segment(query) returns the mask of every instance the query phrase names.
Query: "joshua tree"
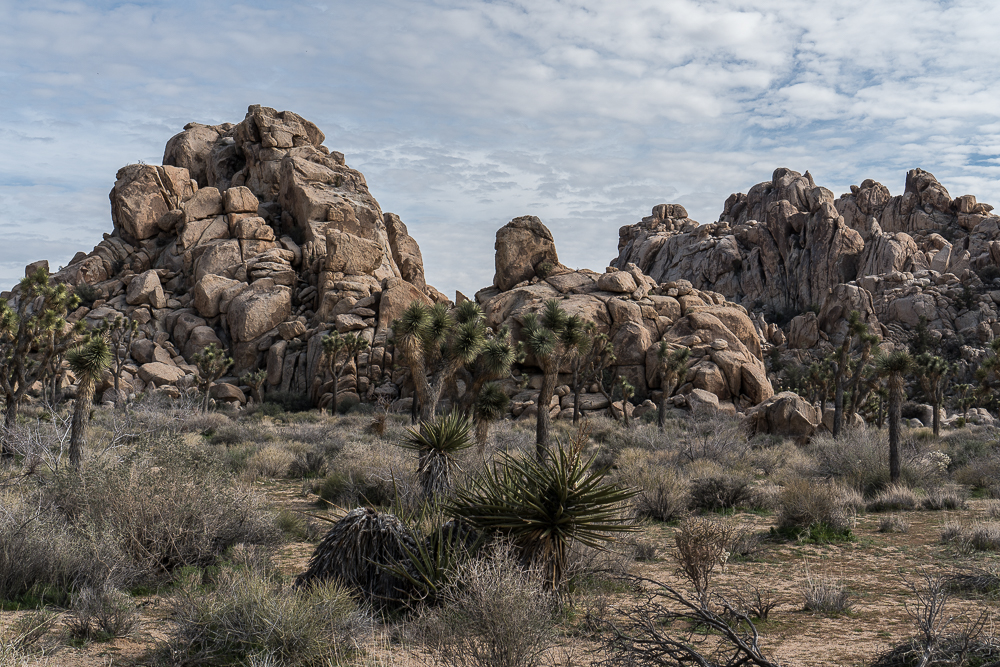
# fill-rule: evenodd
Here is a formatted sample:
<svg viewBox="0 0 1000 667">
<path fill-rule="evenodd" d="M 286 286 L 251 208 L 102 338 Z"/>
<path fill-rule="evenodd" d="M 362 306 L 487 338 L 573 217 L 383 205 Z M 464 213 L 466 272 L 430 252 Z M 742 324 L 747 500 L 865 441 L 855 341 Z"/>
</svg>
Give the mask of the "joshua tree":
<svg viewBox="0 0 1000 667">
<path fill-rule="evenodd" d="M 565 359 L 586 344 L 587 330 L 583 320 L 576 316 L 568 316 L 555 299 L 546 301 L 541 317 L 534 313 L 526 314 L 523 318 L 523 334 L 527 351 L 533 355 L 543 371 L 543 379 L 537 402 L 536 455 L 539 460 L 543 459 L 548 451 L 550 424 L 549 408 L 555 388 L 560 368 Z"/>
<path fill-rule="evenodd" d="M 98 330 L 108 339 L 111 356 L 110 366 L 113 377 L 116 406 L 125 407 L 125 401 L 120 388 L 120 378 L 125 365 L 130 360 L 132 347 L 138 330 L 139 323 L 129 318 L 124 318 L 120 315 L 115 318 L 109 317 L 105 319 Z"/>
<path fill-rule="evenodd" d="M 338 384 L 341 377 L 348 366 L 348 362 L 354 359 L 357 354 L 368 347 L 368 341 L 351 333 L 344 334 L 334 331 L 322 339 L 323 350 L 327 358 L 332 376 L 333 414 L 337 415 Z"/>
<path fill-rule="evenodd" d="M 992 353 L 981 362 L 975 373 L 977 384 L 976 392 L 986 405 L 995 401 L 995 391 L 1000 383 L 1000 338 L 995 338 L 990 344 Z"/>
<path fill-rule="evenodd" d="M 956 407 L 962 411 L 962 417 L 963 423 L 967 422 L 967 418 L 968 408 L 972 406 L 974 401 L 974 395 L 971 393 L 974 388 L 972 384 L 958 384 L 953 387 L 957 397 L 956 402 Z"/>
<path fill-rule="evenodd" d="M 889 450 L 890 481 L 894 483 L 900 480 L 901 469 L 899 448 L 900 432 L 901 406 L 905 395 L 906 375 L 910 370 L 912 365 L 912 359 L 906 350 L 898 350 L 889 354 L 877 354 L 875 358 L 875 366 L 878 377 L 884 381 L 888 394 Z"/>
<path fill-rule="evenodd" d="M 874 369 L 870 363 L 873 348 L 879 341 L 879 336 L 866 332 L 860 336 L 860 350 L 849 385 L 851 392 L 851 400 L 849 410 L 850 415 L 857 413 L 861 407 L 866 402 L 868 395 L 876 383 L 876 379 L 874 375 Z"/>
<path fill-rule="evenodd" d="M 262 395 L 262 389 L 267 377 L 267 372 L 264 368 L 247 374 L 241 378 L 243 382 L 247 384 L 251 389 L 253 400 L 258 405 L 263 402 Z"/>
<path fill-rule="evenodd" d="M 501 327 L 495 334 L 484 326 L 485 343 L 475 360 L 462 369 L 466 383 L 466 392 L 463 397 L 462 408 L 466 414 L 474 412 L 483 392 L 495 381 L 509 376 L 513 364 L 523 358 L 521 346 L 513 342 L 508 327 Z M 469 308 L 464 305 L 469 303 L 475 306 L 474 302 L 463 302 L 458 308 Z"/>
<path fill-rule="evenodd" d="M 926 352 L 917 356 L 914 360 L 914 369 L 925 395 L 933 407 L 933 416 L 932 420 L 934 437 L 938 437 L 940 433 L 940 409 L 943 402 L 946 382 L 953 368 L 942 358 Z"/>
<path fill-rule="evenodd" d="M 483 453 L 488 436 L 490 424 L 500 419 L 505 414 L 510 403 L 510 399 L 498 383 L 492 382 L 485 385 L 480 392 L 473 406 L 473 418 L 475 426 L 475 435 L 480 454 Z"/>
<path fill-rule="evenodd" d="M 78 468 L 80 464 L 82 449 L 86 442 L 86 430 L 96 384 L 111 362 L 112 355 L 106 335 L 99 332 L 89 338 L 86 342 L 68 351 L 66 357 L 70 367 L 78 379 L 78 387 L 72 421 L 69 455 L 71 465 Z"/>
<path fill-rule="evenodd" d="M 610 398 L 604 388 L 603 378 L 604 370 L 614 363 L 615 359 L 613 347 L 606 333 L 596 334 L 596 325 L 592 322 L 585 322 L 585 342 L 573 357 L 573 391 L 574 395 L 573 410 L 573 423 L 577 425 L 581 413 L 580 408 L 580 393 L 583 385 L 596 381 L 605 397 Z"/>
<path fill-rule="evenodd" d="M 215 343 L 211 343 L 200 352 L 194 355 L 192 359 L 197 367 L 199 372 L 198 388 L 203 394 L 202 412 L 207 412 L 210 398 L 210 390 L 216 380 L 221 377 L 232 364 L 234 360 L 225 354 Z"/>
<path fill-rule="evenodd" d="M 666 415 L 665 411 L 666 401 L 676 388 L 685 381 L 687 373 L 687 362 L 690 356 L 690 348 L 684 347 L 671 349 L 670 344 L 665 341 L 661 341 L 657 353 L 661 387 L 661 392 L 658 407 L 658 427 L 661 432 L 665 430 Z"/>
<path fill-rule="evenodd" d="M 473 302 L 467 301 L 459 304 L 452 315 L 442 303 L 429 308 L 418 302 L 412 302 L 399 319 L 393 322 L 392 327 L 396 349 L 411 372 L 416 396 L 420 406 L 421 421 L 427 422 L 433 418 L 443 389 L 455 376 L 459 370 L 475 361 L 487 343 L 487 334 L 480 308 Z"/>
<path fill-rule="evenodd" d="M 0 388 L 5 400 L 5 427 L 10 428 L 15 424 L 20 405 L 29 388 L 44 375 L 52 357 L 67 350 L 84 330 L 85 325 L 82 320 L 70 327 L 64 319 L 69 310 L 76 307 L 79 299 L 63 285 L 50 285 L 48 274 L 42 267 L 35 272 L 21 280 L 18 298 L 14 308 L 5 300 L 0 300 Z M 10 456 L 5 444 L 0 443 L 0 455 Z"/>
<path fill-rule="evenodd" d="M 623 424 L 626 429 L 630 428 L 630 418 L 629 407 L 630 401 L 635 393 L 635 387 L 629 382 L 625 376 L 619 376 L 616 382 L 616 387 L 619 389 L 622 396 L 622 412 Z"/>
<path fill-rule="evenodd" d="M 851 385 L 860 380 L 859 371 L 863 371 L 864 362 L 860 362 L 851 358 L 852 349 L 857 344 L 867 348 L 870 355 L 871 343 L 866 343 L 866 339 L 869 335 L 868 325 L 861 318 L 859 312 L 855 310 L 850 313 L 848 321 L 848 330 L 840 347 L 831 365 L 834 387 L 834 406 L 833 437 L 838 438 L 841 432 L 844 414 L 845 390 L 848 380 L 849 369 L 853 360 L 856 365 L 855 377 L 851 377 Z"/>
<path fill-rule="evenodd" d="M 444 496 L 450 489 L 457 464 L 454 455 L 458 452 L 471 447 L 473 443 L 469 436 L 471 427 L 469 420 L 456 411 L 435 421 L 421 423 L 419 429 L 407 429 L 408 436 L 400 445 L 418 452 L 418 476 L 426 499 Z"/>
</svg>

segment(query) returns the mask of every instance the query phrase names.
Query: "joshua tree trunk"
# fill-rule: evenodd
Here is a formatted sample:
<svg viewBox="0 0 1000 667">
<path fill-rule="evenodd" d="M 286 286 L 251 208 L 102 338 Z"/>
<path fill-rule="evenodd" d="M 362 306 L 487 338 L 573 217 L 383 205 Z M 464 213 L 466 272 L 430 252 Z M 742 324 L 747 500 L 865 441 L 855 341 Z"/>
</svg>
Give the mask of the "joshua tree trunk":
<svg viewBox="0 0 1000 667">
<path fill-rule="evenodd" d="M 543 380 L 539 392 L 537 406 L 538 410 L 536 432 L 536 456 L 538 461 L 543 461 L 548 452 L 550 440 L 550 426 L 549 405 L 553 396 L 558 376 L 558 371 L 562 361 L 561 355 L 551 358 L 544 369 Z"/>
<path fill-rule="evenodd" d="M 86 376 L 81 379 L 79 386 L 72 419 L 69 452 L 70 464 L 75 468 L 79 468 L 81 460 L 82 449 L 86 443 L 86 430 L 95 387 L 94 379 Z"/>
<path fill-rule="evenodd" d="M 839 437 L 842 427 L 844 412 L 844 397 L 845 391 L 843 373 L 839 364 L 834 367 L 835 377 L 835 386 L 834 409 L 833 427 L 832 434 L 834 438 Z"/>
<path fill-rule="evenodd" d="M 901 471 L 899 448 L 900 431 L 901 409 L 901 397 L 893 390 L 890 395 L 889 402 L 888 418 L 889 424 L 889 457 L 890 481 L 894 483 L 899 482 Z"/>
<path fill-rule="evenodd" d="M 338 398 L 339 376 L 335 371 L 332 378 L 332 391 L 333 395 L 332 406 L 332 415 L 335 416 L 338 414 Z"/>
<path fill-rule="evenodd" d="M 579 377 L 579 359 L 577 359 L 574 364 L 573 369 L 573 388 L 574 392 L 573 411 L 573 423 L 574 425 L 578 424 L 580 413 L 579 403 L 580 401 L 581 385 Z"/>
<path fill-rule="evenodd" d="M 666 419 L 665 410 L 667 396 L 667 392 L 666 388 L 663 388 L 657 406 L 658 413 L 657 420 L 658 428 L 660 432 L 665 432 L 665 423 Z"/>
</svg>

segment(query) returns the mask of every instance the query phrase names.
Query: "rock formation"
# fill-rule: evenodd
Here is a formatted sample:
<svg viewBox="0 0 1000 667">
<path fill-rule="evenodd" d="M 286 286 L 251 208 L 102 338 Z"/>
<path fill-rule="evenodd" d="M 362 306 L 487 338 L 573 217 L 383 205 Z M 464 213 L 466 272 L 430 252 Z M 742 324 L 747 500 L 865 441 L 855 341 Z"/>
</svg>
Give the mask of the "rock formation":
<svg viewBox="0 0 1000 667">
<path fill-rule="evenodd" d="M 392 356 L 387 346 L 388 324 L 412 299 L 441 299 L 441 294 L 425 283 L 420 250 L 397 215 L 382 212 L 360 172 L 347 167 L 343 155 L 323 147 L 324 135 L 314 124 L 293 113 L 253 105 L 241 123 L 211 126 L 192 123 L 167 142 L 162 166 L 132 164 L 120 170 L 110 196 L 114 230 L 89 254 L 80 253 L 52 279 L 75 286 L 87 284 L 100 295 L 91 307 L 81 307 L 70 318 L 95 324 L 108 315 L 123 314 L 140 322 L 140 334 L 124 379 L 129 393 L 158 387 L 172 394 L 194 385 L 192 356 L 212 343 L 228 349 L 236 364 L 223 383 L 239 384 L 241 375 L 259 368 L 267 369 L 267 389 L 306 393 L 318 404 L 330 403 L 328 371 L 322 361 L 321 338 L 331 330 L 355 332 L 371 343 L 369 351 L 360 355 L 340 387 L 366 398 L 391 380 Z M 219 389 L 216 394 L 241 398 L 237 392 Z"/>
<path fill-rule="evenodd" d="M 684 278 L 659 284 L 633 264 L 599 273 L 588 270 L 573 271 L 559 263 L 552 233 L 533 215 L 513 219 L 497 232 L 495 284 L 479 291 L 475 297 L 484 310 L 488 325 L 496 329 L 506 325 L 518 338 L 524 315 L 541 310 L 547 300 L 556 299 L 567 313 L 595 323 L 599 333 L 607 334 L 614 347 L 616 362 L 612 372 L 625 376 L 636 389 L 636 399 L 640 402 L 659 387 L 657 352 L 660 340 L 692 349 L 687 383 L 679 389 L 674 405 L 688 406 L 684 396 L 698 389 L 716 396 L 718 409 L 735 413 L 769 398 L 774 393 L 763 365 L 761 335 L 744 308 L 729 301 L 719 293 L 696 289 Z M 531 414 L 540 381 L 540 369 L 529 366 L 518 369 L 527 375 L 529 388 L 512 396 L 514 415 Z M 550 408 L 554 416 L 572 417 L 572 398 L 565 377 Z M 584 392 L 583 404 L 587 411 L 607 409 L 608 401 L 602 394 Z"/>
</svg>

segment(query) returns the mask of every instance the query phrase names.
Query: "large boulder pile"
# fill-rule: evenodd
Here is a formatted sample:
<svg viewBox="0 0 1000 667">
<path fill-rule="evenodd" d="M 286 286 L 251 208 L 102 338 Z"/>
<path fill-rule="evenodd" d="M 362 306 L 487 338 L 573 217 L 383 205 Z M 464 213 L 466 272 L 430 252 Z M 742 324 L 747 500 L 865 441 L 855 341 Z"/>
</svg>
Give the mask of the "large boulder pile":
<svg viewBox="0 0 1000 667">
<path fill-rule="evenodd" d="M 762 333 L 743 307 L 733 303 L 717 292 L 695 289 L 689 280 L 680 279 L 658 283 L 632 263 L 600 273 L 588 270 L 572 270 L 559 263 L 552 233 L 536 217 L 517 217 L 497 232 L 495 284 L 477 292 L 475 298 L 484 310 L 489 327 L 508 327 L 518 339 L 525 314 L 539 312 L 550 298 L 558 301 L 563 310 L 595 324 L 599 333 L 606 334 L 613 345 L 616 358 L 614 372 L 627 378 L 636 389 L 636 400 L 642 401 L 660 388 L 657 353 L 661 340 L 675 347 L 686 346 L 692 350 L 687 383 L 678 389 L 674 405 L 690 407 L 685 397 L 697 390 L 717 397 L 719 409 L 736 413 L 767 399 L 774 393 L 762 362 Z M 541 369 L 526 364 L 518 370 L 527 376 L 528 388 L 513 395 L 514 415 L 531 414 L 541 379 Z M 553 415 L 572 416 L 569 375 L 561 378 L 551 409 Z M 587 411 L 608 409 L 608 400 L 594 388 L 585 388 L 582 401 Z"/>
<path fill-rule="evenodd" d="M 266 368 L 268 389 L 308 394 L 315 403 L 330 403 L 330 378 L 322 356 L 321 338 L 330 331 L 353 332 L 372 344 L 351 366 L 339 388 L 366 397 L 391 379 L 392 353 L 387 344 L 389 323 L 412 299 L 440 300 L 444 297 L 425 282 L 420 249 L 398 216 L 383 212 L 368 190 L 363 174 L 346 166 L 344 155 L 323 147 L 324 135 L 314 124 L 293 113 L 253 105 L 242 122 L 210 126 L 192 123 L 167 142 L 162 166 L 139 164 L 122 167 L 110 195 L 113 229 L 91 253 L 80 253 L 52 279 L 75 287 L 86 284 L 99 298 L 71 316 L 95 324 L 107 316 L 125 315 L 139 322 L 139 338 L 124 376 L 126 391 L 135 392 L 154 387 L 173 393 L 194 384 L 193 356 L 212 343 L 227 349 L 236 362 L 226 382 L 238 385 L 244 373 Z M 219 395 L 243 396 L 228 390 Z"/>
</svg>

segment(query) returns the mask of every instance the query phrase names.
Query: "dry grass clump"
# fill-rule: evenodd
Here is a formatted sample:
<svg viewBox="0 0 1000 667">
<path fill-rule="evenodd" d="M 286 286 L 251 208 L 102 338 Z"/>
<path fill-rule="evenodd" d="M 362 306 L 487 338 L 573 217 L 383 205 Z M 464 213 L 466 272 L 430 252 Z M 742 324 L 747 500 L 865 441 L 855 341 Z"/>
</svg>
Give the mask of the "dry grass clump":
<svg viewBox="0 0 1000 667">
<path fill-rule="evenodd" d="M 954 486 L 947 487 L 938 487 L 930 490 L 922 501 L 921 504 L 924 509 L 936 511 L 945 510 L 958 510 L 965 509 L 967 504 L 967 494 L 963 488 Z"/>
<path fill-rule="evenodd" d="M 460 565 L 456 583 L 445 592 L 443 605 L 428 611 L 420 622 L 422 639 L 444 665 L 451 667 L 533 667 L 542 664 L 545 652 L 553 643 L 556 606 L 552 597 L 544 591 L 531 571 L 525 570 L 509 547 L 500 546 L 483 556 L 468 560 Z"/>
<path fill-rule="evenodd" d="M 847 532 L 853 524 L 855 513 L 851 506 L 854 498 L 838 485 L 829 482 L 804 479 L 795 479 L 786 483 L 779 499 L 778 522 L 780 527 L 786 529 L 805 529 L 819 526 L 823 526 L 835 533 Z"/>
<path fill-rule="evenodd" d="M 878 530 L 881 533 L 908 533 L 910 528 L 910 522 L 902 516 L 894 514 L 890 514 L 881 517 L 879 521 Z"/>
<path fill-rule="evenodd" d="M 911 510 L 916 509 L 920 501 L 914 491 L 904 485 L 898 484 L 892 484 L 881 491 L 868 503 L 867 509 L 872 512 L 895 511 Z"/>
<path fill-rule="evenodd" d="M 827 576 L 817 576 L 807 572 L 805 581 L 801 590 L 804 600 L 804 608 L 809 611 L 832 615 L 849 612 L 851 611 L 854 597 L 846 586 L 844 582 Z"/>
<path fill-rule="evenodd" d="M 988 519 L 993 520 L 1000 520 L 1000 501 L 993 500 L 987 503 L 985 509 L 985 514 Z"/>
<path fill-rule="evenodd" d="M 941 539 L 943 543 L 955 544 L 962 552 L 985 551 L 1000 551 L 1000 522 L 992 521 L 979 521 L 966 525 L 956 522 L 948 522 L 942 528 Z"/>
<path fill-rule="evenodd" d="M 324 501 L 337 506 L 348 508 L 364 505 L 387 507 L 398 501 L 407 507 L 419 502 L 420 492 L 416 477 L 417 461 L 411 453 L 389 442 L 376 439 L 368 443 L 351 442 L 334 458 L 329 462 L 329 468 L 334 471 L 322 481 L 314 485 L 314 492 Z"/>
<path fill-rule="evenodd" d="M 246 473 L 252 477 L 282 478 L 288 476 L 298 457 L 293 452 L 286 448 L 274 445 L 268 445 L 253 453 L 246 462 Z"/>
<path fill-rule="evenodd" d="M 268 561 L 257 556 L 241 559 L 237 554 L 236 562 L 226 564 L 213 576 L 211 589 L 203 590 L 201 572 L 192 571 L 179 582 L 172 604 L 174 628 L 168 640 L 168 648 L 172 664 L 261 664 L 284 665 L 322 666 L 336 664 L 356 653 L 357 647 L 353 638 L 365 620 L 347 589 L 334 581 L 320 582 L 304 590 L 291 590 L 286 581 L 275 572 Z"/>
<path fill-rule="evenodd" d="M 93 640 L 105 640 L 113 638 L 127 637 L 133 635 L 139 626 L 139 615 L 135 603 L 129 595 L 106 584 L 101 586 L 81 588 L 74 596 L 66 622 L 66 626 L 71 636 L 78 639 Z"/>
<path fill-rule="evenodd" d="M 813 457 L 815 474 L 827 478 L 836 478 L 844 485 L 857 489 L 869 495 L 889 481 L 887 431 L 865 426 L 847 428 L 840 438 L 834 439 L 829 433 L 821 433 L 813 437 L 807 450 Z"/>
</svg>

